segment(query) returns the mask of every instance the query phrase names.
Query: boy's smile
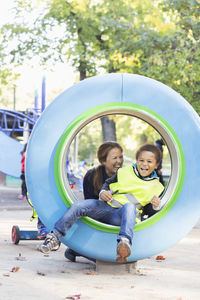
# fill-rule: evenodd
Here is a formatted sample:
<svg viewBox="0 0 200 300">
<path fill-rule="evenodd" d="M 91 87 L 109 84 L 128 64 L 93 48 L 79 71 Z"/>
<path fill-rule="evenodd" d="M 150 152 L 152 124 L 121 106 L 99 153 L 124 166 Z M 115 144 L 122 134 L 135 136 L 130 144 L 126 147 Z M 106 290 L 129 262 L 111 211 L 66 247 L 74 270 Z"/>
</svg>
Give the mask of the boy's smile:
<svg viewBox="0 0 200 300">
<path fill-rule="evenodd" d="M 149 151 L 142 151 L 139 156 L 136 163 L 137 163 L 137 168 L 139 173 L 142 177 L 146 177 L 150 175 L 158 166 L 158 164 L 155 157 L 154 153 L 153 153 Z"/>
</svg>

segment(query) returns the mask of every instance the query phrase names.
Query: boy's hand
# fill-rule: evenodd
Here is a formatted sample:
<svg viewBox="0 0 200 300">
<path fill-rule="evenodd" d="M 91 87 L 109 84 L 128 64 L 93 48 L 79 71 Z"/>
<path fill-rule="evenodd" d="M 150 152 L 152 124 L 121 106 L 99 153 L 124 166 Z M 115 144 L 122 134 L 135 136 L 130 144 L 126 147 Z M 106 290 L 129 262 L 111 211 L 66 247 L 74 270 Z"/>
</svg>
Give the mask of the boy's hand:
<svg viewBox="0 0 200 300">
<path fill-rule="evenodd" d="M 156 208 L 160 206 L 160 198 L 156 196 L 154 196 L 151 200 L 151 204 Z"/>
<path fill-rule="evenodd" d="M 110 191 L 103 191 L 101 194 L 101 200 L 107 202 L 111 201 L 113 199 L 112 195 Z"/>
</svg>

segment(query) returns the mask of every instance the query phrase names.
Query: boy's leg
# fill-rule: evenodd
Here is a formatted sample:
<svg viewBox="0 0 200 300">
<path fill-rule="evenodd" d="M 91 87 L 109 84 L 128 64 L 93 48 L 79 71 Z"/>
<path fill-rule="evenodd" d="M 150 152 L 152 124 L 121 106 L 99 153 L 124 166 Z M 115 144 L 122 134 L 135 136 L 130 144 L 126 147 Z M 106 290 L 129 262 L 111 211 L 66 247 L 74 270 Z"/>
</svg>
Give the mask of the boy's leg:
<svg viewBox="0 0 200 300">
<path fill-rule="evenodd" d="M 47 235 L 47 236 L 43 244 L 41 245 L 40 250 L 44 253 L 48 253 L 54 248 L 58 245 L 59 241 L 60 238 L 65 235 L 67 229 L 69 229 L 72 225 L 74 223 L 81 217 L 84 216 L 89 216 L 95 219 L 100 219 L 105 213 L 105 209 L 108 205 L 104 202 L 97 200 L 93 199 L 89 199 L 87 200 L 80 200 L 73 203 L 73 204 L 61 218 L 56 222 L 54 227 L 51 233 Z"/>
<path fill-rule="evenodd" d="M 130 244 L 132 244 L 133 234 L 134 226 L 135 228 L 136 214 L 137 214 L 135 205 L 132 203 L 128 202 L 119 209 L 120 210 L 121 218 L 121 222 L 120 231 L 118 236 L 118 240 L 119 240 L 123 237 L 129 238 Z"/>
<path fill-rule="evenodd" d="M 128 202 L 120 208 L 113 208 L 109 206 L 110 207 L 110 211 L 108 211 L 107 215 L 104 216 L 101 221 L 112 225 L 120 226 L 120 230 L 117 241 L 118 242 L 117 247 L 117 261 L 121 262 L 122 263 L 126 262 L 128 257 L 131 253 L 131 247 L 136 217 L 136 209 L 135 205 L 129 202 Z"/>
<path fill-rule="evenodd" d="M 131 253 L 131 249 L 133 234 L 134 227 L 135 225 L 136 213 L 136 209 L 135 205 L 129 202 L 124 205 L 123 206 L 123 207 L 119 209 L 119 214 L 121 214 L 121 222 L 120 231 L 118 236 L 117 253 L 117 261 L 123 263 L 127 262 L 128 255 L 129 257 Z"/>
</svg>

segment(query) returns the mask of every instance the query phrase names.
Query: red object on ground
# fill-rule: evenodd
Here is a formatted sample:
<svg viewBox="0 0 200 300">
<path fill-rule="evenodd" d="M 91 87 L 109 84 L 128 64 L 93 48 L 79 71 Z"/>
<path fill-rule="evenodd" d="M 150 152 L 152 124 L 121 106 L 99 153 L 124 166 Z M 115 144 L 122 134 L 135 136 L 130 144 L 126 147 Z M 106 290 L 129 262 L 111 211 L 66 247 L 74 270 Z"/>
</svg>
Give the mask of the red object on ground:
<svg viewBox="0 0 200 300">
<path fill-rule="evenodd" d="M 156 260 L 165 260 L 165 257 L 161 255 L 158 255 L 156 258 Z"/>
</svg>

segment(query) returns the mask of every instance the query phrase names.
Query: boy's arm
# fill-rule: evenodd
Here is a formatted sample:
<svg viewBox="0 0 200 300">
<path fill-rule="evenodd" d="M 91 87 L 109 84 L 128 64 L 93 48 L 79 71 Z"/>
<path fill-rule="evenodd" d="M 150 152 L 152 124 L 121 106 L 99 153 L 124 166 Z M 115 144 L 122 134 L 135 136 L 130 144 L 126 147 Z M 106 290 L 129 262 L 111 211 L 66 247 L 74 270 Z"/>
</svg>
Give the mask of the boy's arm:
<svg viewBox="0 0 200 300">
<path fill-rule="evenodd" d="M 161 206 L 161 202 L 160 199 L 162 196 L 164 192 L 165 189 L 165 187 L 159 196 L 154 195 L 150 202 L 152 204 L 153 210 L 157 211 L 160 210 Z"/>
<path fill-rule="evenodd" d="M 159 197 L 155 196 L 151 199 L 151 202 L 153 209 L 157 211 L 160 210 L 161 202 Z"/>
<path fill-rule="evenodd" d="M 112 199 L 112 195 L 110 191 L 109 185 L 112 183 L 117 182 L 117 174 L 114 174 L 113 176 L 107 179 L 106 180 L 102 187 L 100 192 L 99 195 L 99 199 L 105 201 L 110 201 Z M 108 196 L 105 197 L 103 196 L 103 193 Z"/>
<path fill-rule="evenodd" d="M 110 190 L 109 185 L 112 183 L 117 182 L 117 174 L 114 174 L 113 176 L 107 179 L 106 180 L 101 189 L 102 190 Z"/>
</svg>

